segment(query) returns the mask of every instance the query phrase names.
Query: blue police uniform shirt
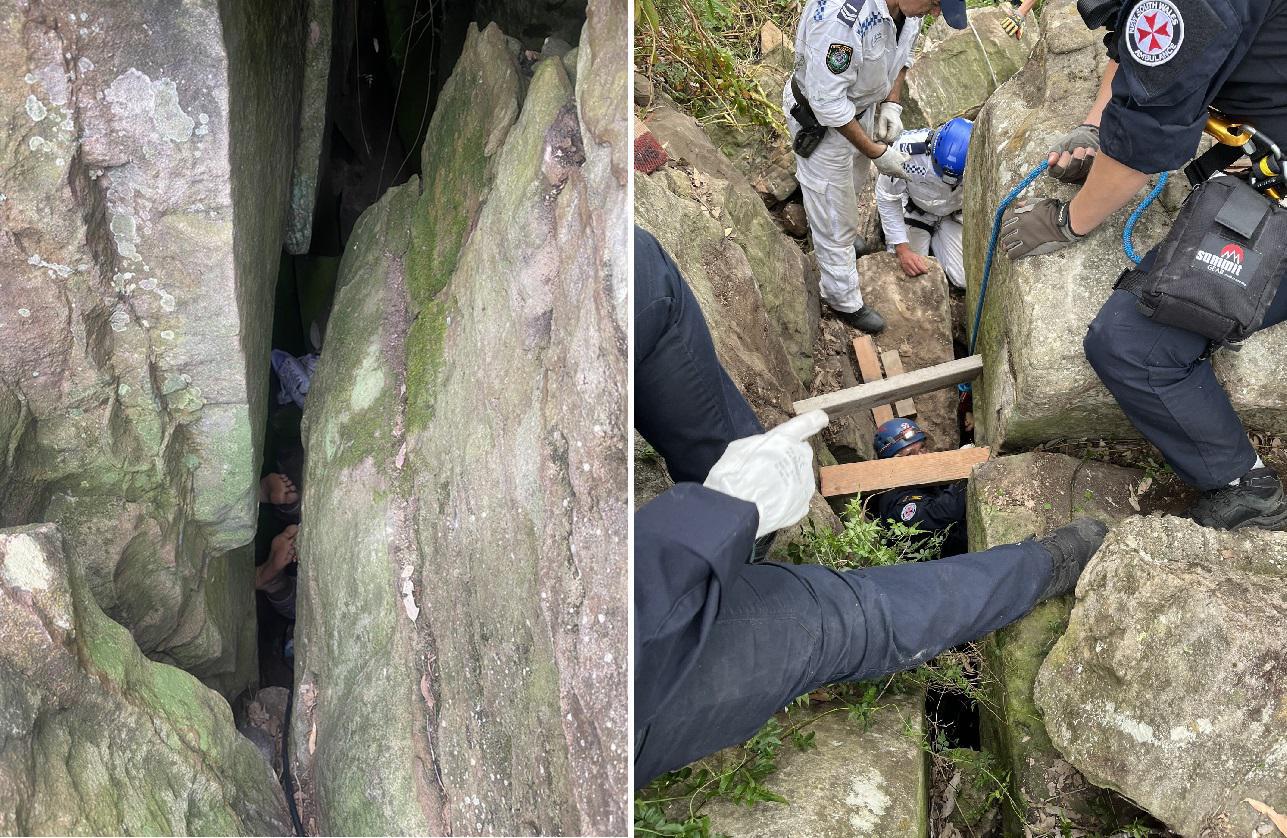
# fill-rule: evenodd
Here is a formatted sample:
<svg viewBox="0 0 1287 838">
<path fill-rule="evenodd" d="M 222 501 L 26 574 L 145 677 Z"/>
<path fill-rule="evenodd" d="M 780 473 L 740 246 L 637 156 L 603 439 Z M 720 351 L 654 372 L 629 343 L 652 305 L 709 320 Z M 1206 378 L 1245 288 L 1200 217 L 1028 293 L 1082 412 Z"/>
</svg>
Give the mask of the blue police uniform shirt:
<svg viewBox="0 0 1287 838">
<path fill-rule="evenodd" d="M 1135 170 L 1150 173 L 1179 169 L 1195 155 L 1210 104 L 1230 117 L 1251 123 L 1282 145 L 1287 137 L 1287 0 L 1127 0 L 1122 5 L 1106 41 L 1110 56 L 1120 63 L 1112 85 L 1112 97 L 1104 111 L 1100 127 L 1103 152 Z"/>
</svg>

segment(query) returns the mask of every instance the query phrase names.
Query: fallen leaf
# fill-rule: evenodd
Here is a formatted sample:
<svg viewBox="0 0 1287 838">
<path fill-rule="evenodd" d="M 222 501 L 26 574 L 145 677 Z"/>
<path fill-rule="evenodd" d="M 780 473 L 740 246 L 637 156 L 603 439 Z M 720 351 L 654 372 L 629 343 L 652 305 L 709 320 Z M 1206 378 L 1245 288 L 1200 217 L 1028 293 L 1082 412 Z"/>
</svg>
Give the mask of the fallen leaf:
<svg viewBox="0 0 1287 838">
<path fill-rule="evenodd" d="M 316 723 L 314 723 L 311 728 L 308 741 L 308 750 L 310 755 L 315 754 L 317 731 Z"/>
<path fill-rule="evenodd" d="M 1252 806 L 1252 808 L 1268 817 L 1273 824 L 1283 836 L 1287 836 L 1287 816 L 1282 815 L 1266 804 L 1262 802 L 1248 798 L 1243 801 Z"/>
</svg>

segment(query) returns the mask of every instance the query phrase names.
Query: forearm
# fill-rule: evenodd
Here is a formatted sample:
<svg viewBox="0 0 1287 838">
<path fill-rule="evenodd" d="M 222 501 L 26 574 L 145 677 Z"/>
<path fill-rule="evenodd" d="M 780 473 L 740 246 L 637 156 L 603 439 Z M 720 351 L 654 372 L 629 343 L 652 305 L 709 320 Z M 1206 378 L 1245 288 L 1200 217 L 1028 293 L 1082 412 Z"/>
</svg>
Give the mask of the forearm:
<svg viewBox="0 0 1287 838">
<path fill-rule="evenodd" d="M 1102 118 L 1103 111 L 1112 96 L 1112 83 L 1118 66 L 1117 62 L 1110 59 L 1107 66 L 1095 99 L 1085 119 L 1085 124 L 1099 126 Z"/>
<path fill-rule="evenodd" d="M 835 129 L 865 156 L 872 159 L 880 156 L 886 148 L 885 144 L 874 141 L 863 129 L 857 119 L 853 119 L 848 123 Z"/>
<path fill-rule="evenodd" d="M 903 211 L 903 206 L 900 200 L 884 198 L 878 194 L 877 199 L 878 212 L 886 241 L 891 245 L 905 244 L 909 241 Z"/>
<path fill-rule="evenodd" d="M 894 81 L 891 89 L 884 101 L 902 104 L 900 100 L 908 67 L 904 66 L 899 72 Z"/>
<path fill-rule="evenodd" d="M 1079 235 L 1088 234 L 1112 214 L 1126 205 L 1148 181 L 1148 175 L 1126 166 L 1101 152 L 1096 157 L 1084 186 L 1072 200 L 1069 207 L 1069 219 L 1073 232 Z"/>
</svg>

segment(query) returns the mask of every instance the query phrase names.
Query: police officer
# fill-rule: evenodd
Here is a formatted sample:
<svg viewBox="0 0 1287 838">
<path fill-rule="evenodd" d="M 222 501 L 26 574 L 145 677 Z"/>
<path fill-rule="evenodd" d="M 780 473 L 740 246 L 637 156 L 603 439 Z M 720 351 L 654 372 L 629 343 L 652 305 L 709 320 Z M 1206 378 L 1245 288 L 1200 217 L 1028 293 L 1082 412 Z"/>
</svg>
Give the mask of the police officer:
<svg viewBox="0 0 1287 838">
<path fill-rule="evenodd" d="M 796 151 L 796 172 L 819 266 L 822 299 L 851 327 L 874 334 L 885 326 L 878 312 L 863 304 L 854 249 L 857 236 L 857 196 L 865 185 L 871 159 L 881 173 L 903 178 L 906 155 L 892 143 L 902 131 L 900 95 L 904 77 L 924 14 L 938 12 L 941 0 L 810 0 L 802 15 L 796 34 L 797 64 L 783 91 L 784 108 Z M 967 25 L 964 0 L 942 0 L 941 10 L 948 23 L 959 30 Z M 806 137 L 820 131 L 820 141 L 808 152 L 802 144 L 802 127 Z"/>
<path fill-rule="evenodd" d="M 958 555 L 969 550 L 966 526 L 966 481 L 960 480 L 942 486 L 904 487 L 883 492 L 875 497 L 875 509 L 879 519 L 897 521 L 909 526 L 915 526 L 927 533 L 947 532 L 942 549 L 942 556 Z M 875 433 L 874 448 L 879 459 L 913 456 L 926 452 L 927 436 L 914 421 L 904 418 L 895 418 L 882 423 Z"/>
<path fill-rule="evenodd" d="M 661 773 L 750 737 L 771 715 L 794 698 L 826 683 L 875 677 L 918 665 L 942 650 L 976 638 L 1019 618 L 1041 599 L 1071 592 L 1080 572 L 1103 538 L 1104 526 L 1084 518 L 1042 539 L 937 561 L 838 573 L 819 565 L 749 564 L 755 540 L 803 518 L 815 489 L 812 451 L 804 440 L 827 422 L 821 410 L 799 416 L 765 433 L 719 363 L 699 307 L 674 263 L 649 233 L 635 229 L 636 430 L 660 452 L 677 484 L 637 510 L 635 518 L 635 779 L 640 787 Z"/>
<path fill-rule="evenodd" d="M 963 263 L 961 212 L 964 198 L 961 185 L 973 123 L 965 118 L 954 118 L 936 130 L 924 129 L 903 132 L 894 144 L 909 157 L 903 164 L 903 177 L 880 174 L 875 191 L 879 215 L 887 244 L 897 256 L 903 272 L 909 277 L 921 275 L 929 271 L 925 257 L 932 253 L 940 261 L 952 287 L 965 289 L 965 276 Z"/>
<path fill-rule="evenodd" d="M 1248 122 L 1281 144 L 1287 136 L 1287 0 L 1128 0 L 1122 3 L 1089 0 L 1082 12 L 1088 26 L 1106 25 L 1110 63 L 1100 93 L 1079 139 L 1064 142 L 1059 151 L 1060 173 L 1070 181 L 1087 172 L 1084 186 L 1070 202 L 1047 198 L 1010 209 L 1004 218 L 1002 245 L 1011 259 L 1049 253 L 1073 244 L 1133 198 L 1151 174 L 1180 168 L 1195 154 L 1211 105 L 1237 122 Z M 1137 429 L 1157 447 L 1178 475 L 1203 493 L 1189 513 L 1200 524 L 1225 529 L 1248 526 L 1276 529 L 1287 527 L 1287 502 L 1279 475 L 1260 460 L 1227 396 L 1213 374 L 1207 340 L 1196 333 L 1158 323 L 1136 311 L 1136 299 L 1126 290 L 1115 290 L 1094 320 L 1084 342 L 1086 357 Z M 1287 282 L 1282 283 L 1261 328 L 1287 320 Z M 1156 254 L 1149 253 L 1140 266 L 1147 271 Z"/>
</svg>

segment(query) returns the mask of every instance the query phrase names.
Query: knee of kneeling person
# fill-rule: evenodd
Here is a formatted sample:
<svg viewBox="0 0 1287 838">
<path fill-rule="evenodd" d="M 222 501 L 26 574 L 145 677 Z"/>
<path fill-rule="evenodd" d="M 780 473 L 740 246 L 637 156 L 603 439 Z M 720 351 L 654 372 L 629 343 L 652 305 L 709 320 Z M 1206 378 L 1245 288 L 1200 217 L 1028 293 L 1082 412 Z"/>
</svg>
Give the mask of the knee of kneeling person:
<svg viewBox="0 0 1287 838">
<path fill-rule="evenodd" d="M 1137 357 L 1128 350 L 1128 342 L 1097 317 L 1091 324 L 1083 340 L 1083 349 L 1086 358 L 1101 379 L 1113 378 L 1116 371 L 1144 365 L 1142 357 Z"/>
</svg>

